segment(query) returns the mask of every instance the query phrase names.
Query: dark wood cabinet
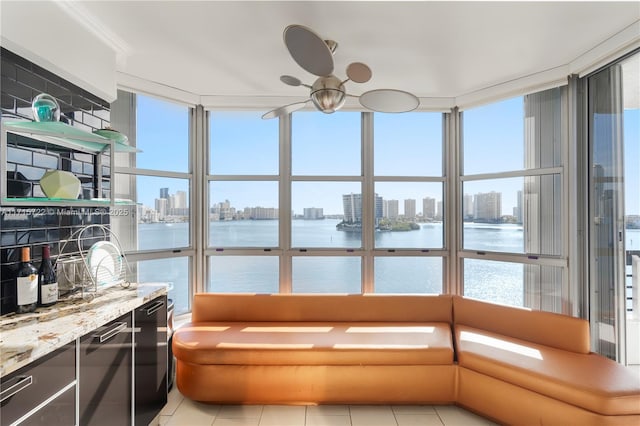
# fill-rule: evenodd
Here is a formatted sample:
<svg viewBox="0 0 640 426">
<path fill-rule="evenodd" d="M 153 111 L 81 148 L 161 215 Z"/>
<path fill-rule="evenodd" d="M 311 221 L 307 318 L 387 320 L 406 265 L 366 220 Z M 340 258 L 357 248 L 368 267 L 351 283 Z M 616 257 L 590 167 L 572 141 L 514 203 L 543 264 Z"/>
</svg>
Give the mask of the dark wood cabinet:
<svg viewBox="0 0 640 426">
<path fill-rule="evenodd" d="M 135 326 L 134 344 L 135 374 L 135 424 L 146 426 L 154 419 L 167 402 L 167 365 L 168 361 L 167 338 L 167 298 L 163 295 L 135 310 L 134 322 Z"/>
<path fill-rule="evenodd" d="M 162 295 L 60 348 L 5 376 L 0 379 L 0 425 L 39 425 L 54 426 L 91 425 L 146 426 L 157 416 L 167 402 L 168 386 L 168 358 L 167 295 Z"/>
<path fill-rule="evenodd" d="M 46 405 L 25 420 L 20 426 L 61 426 L 66 425 L 70 426 L 75 425 L 75 385 L 60 394 Z"/>
<path fill-rule="evenodd" d="M 80 338 L 79 373 L 79 404 L 80 424 L 84 426 L 93 425 L 131 425 L 132 387 L 132 317 L 130 312 L 123 316 L 111 322 Z"/>
<path fill-rule="evenodd" d="M 75 341 L 2 378 L 0 382 L 0 425 L 10 425 L 17 421 L 21 424 L 38 425 L 50 425 L 54 424 L 71 425 L 75 424 L 75 385 L 76 381 L 75 370 L 76 360 Z"/>
</svg>

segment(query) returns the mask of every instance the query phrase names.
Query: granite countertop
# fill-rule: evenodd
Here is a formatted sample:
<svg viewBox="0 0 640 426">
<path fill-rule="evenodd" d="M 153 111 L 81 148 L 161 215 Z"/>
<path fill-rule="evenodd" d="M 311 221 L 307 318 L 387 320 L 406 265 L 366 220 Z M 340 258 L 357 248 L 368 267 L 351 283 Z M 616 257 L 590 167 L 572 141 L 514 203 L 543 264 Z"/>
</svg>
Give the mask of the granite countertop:
<svg viewBox="0 0 640 426">
<path fill-rule="evenodd" d="M 143 284 L 133 284 L 129 287 L 114 286 L 100 291 L 92 299 L 82 298 L 79 294 L 58 302 L 53 307 L 39 308 L 34 313 L 20 314 L 11 313 L 0 317 L 0 378 L 59 348 L 81 336 L 158 297 L 167 293 L 167 285 L 160 283 L 148 283 Z"/>
</svg>

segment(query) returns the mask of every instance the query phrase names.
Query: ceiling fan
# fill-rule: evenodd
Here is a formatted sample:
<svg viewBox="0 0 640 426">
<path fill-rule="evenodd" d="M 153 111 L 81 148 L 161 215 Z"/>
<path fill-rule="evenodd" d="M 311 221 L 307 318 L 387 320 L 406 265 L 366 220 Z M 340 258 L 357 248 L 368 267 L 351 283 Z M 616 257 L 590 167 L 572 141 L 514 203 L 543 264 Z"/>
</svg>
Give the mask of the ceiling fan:
<svg viewBox="0 0 640 426">
<path fill-rule="evenodd" d="M 333 56 L 338 44 L 332 40 L 324 40 L 309 28 L 301 25 L 290 25 L 285 28 L 283 35 L 284 42 L 292 57 L 299 66 L 318 77 L 312 85 L 302 83 L 298 78 L 288 75 L 281 75 L 280 80 L 284 83 L 291 86 L 303 86 L 310 89 L 310 97 L 305 101 L 285 105 L 265 113 L 261 118 L 270 119 L 285 115 L 303 108 L 311 101 L 319 111 L 329 114 L 341 109 L 347 96 L 358 97 L 354 95 L 347 94 L 344 84 L 349 81 L 357 83 L 366 83 L 371 79 L 372 75 L 371 69 L 365 64 L 360 62 L 354 62 L 348 65 L 346 69 L 347 80 L 341 80 L 333 74 L 334 70 Z M 360 104 L 367 109 L 379 112 L 409 112 L 419 107 L 419 99 L 414 95 L 405 91 L 393 89 L 378 89 L 365 92 L 359 96 Z"/>
</svg>

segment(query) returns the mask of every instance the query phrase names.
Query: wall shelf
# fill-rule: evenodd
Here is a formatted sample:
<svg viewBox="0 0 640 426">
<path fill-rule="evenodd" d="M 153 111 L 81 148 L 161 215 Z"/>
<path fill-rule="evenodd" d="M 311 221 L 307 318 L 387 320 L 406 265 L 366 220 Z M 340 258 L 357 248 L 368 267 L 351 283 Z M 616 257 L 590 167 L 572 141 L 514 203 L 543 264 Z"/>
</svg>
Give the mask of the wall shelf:
<svg viewBox="0 0 640 426">
<path fill-rule="evenodd" d="M 50 152 L 65 152 L 89 154 L 93 156 L 93 167 L 96 172 L 94 176 L 93 195 L 101 195 L 103 182 L 102 169 L 103 153 L 108 156 L 109 168 L 111 175 L 115 167 L 115 152 L 137 152 L 136 148 L 110 139 L 94 133 L 90 133 L 61 122 L 3 121 L 0 145 L 0 202 L 0 206 L 28 207 L 32 206 L 87 207 L 103 207 L 114 206 L 121 203 L 115 201 L 112 190 L 108 199 L 95 198 L 75 199 L 65 199 L 41 197 L 22 197 L 17 194 L 9 195 L 7 181 L 8 163 L 8 150 L 10 146 L 18 146 L 36 151 L 44 149 Z M 60 165 L 56 169 L 63 170 Z"/>
</svg>

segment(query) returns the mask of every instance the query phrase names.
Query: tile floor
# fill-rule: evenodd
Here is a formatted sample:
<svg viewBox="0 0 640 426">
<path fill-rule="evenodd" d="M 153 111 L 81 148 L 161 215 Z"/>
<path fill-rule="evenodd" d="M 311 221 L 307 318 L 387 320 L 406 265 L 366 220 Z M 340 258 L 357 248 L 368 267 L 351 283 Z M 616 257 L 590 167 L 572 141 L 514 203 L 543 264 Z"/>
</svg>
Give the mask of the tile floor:
<svg viewBox="0 0 640 426">
<path fill-rule="evenodd" d="M 494 425 L 495 424 L 461 408 L 454 406 L 364 406 L 352 405 L 292 406 L 268 405 L 263 406 L 249 405 L 212 405 L 194 402 L 182 396 L 174 386 L 169 395 L 167 404 L 152 424 L 164 426 L 217 426 L 222 425 L 245 426 L 407 426 L 427 425 L 454 426 Z"/>
</svg>

